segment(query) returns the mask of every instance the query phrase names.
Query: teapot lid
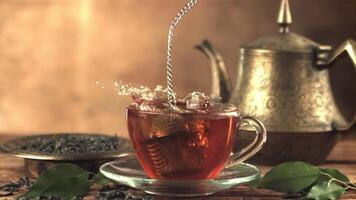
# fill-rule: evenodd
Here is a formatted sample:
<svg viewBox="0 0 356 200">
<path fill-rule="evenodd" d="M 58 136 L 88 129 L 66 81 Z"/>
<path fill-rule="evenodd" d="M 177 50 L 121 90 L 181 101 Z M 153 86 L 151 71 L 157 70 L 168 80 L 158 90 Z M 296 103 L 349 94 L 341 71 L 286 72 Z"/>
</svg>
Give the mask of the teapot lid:
<svg viewBox="0 0 356 200">
<path fill-rule="evenodd" d="M 282 0 L 281 5 L 279 11 L 277 22 L 280 27 L 279 33 L 275 34 L 271 36 L 261 38 L 251 43 L 242 46 L 243 48 L 254 49 L 260 49 L 276 51 L 289 52 L 310 53 L 315 51 L 313 50 L 321 45 L 307 38 L 297 34 L 289 31 L 289 27 L 292 23 L 292 17 L 288 0 Z"/>
</svg>

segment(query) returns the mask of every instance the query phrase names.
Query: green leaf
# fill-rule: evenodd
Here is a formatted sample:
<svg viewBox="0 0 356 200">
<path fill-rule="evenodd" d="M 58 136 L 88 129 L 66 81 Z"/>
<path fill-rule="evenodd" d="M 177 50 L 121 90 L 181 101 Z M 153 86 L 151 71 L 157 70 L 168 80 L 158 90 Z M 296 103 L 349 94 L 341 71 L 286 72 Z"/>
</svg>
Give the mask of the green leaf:
<svg viewBox="0 0 356 200">
<path fill-rule="evenodd" d="M 322 183 L 318 183 L 312 187 L 307 196 L 307 198 L 313 199 L 316 200 L 335 200 L 339 198 L 345 191 L 346 190 L 342 187 L 332 182 L 328 184 L 327 182 L 320 182 Z"/>
<path fill-rule="evenodd" d="M 318 182 L 328 182 L 331 178 L 332 177 L 343 182 L 347 183 L 351 182 L 350 181 L 347 176 L 340 172 L 339 170 L 331 168 L 320 168 L 321 172 L 325 174 L 323 174 L 318 178 Z M 329 176 L 325 175 L 326 174 L 328 174 Z"/>
<path fill-rule="evenodd" d="M 64 178 L 73 177 L 86 173 L 87 173 L 87 171 L 77 166 L 72 164 L 63 163 L 55 166 L 43 172 L 38 178 L 35 184 L 31 187 L 29 191 L 22 195 L 22 197 L 33 197 L 33 198 L 41 196 L 43 192 L 48 186 L 52 184 L 60 178 Z"/>
<path fill-rule="evenodd" d="M 90 184 L 87 176 L 80 175 L 76 177 L 70 177 L 62 178 L 57 180 L 42 191 L 41 196 L 48 196 L 61 197 L 65 199 L 66 200 L 70 200 L 77 196 L 84 196 L 88 193 L 90 188 Z"/>
<path fill-rule="evenodd" d="M 112 182 L 111 181 L 111 180 L 105 177 L 105 176 L 100 173 L 99 174 L 94 176 L 94 184 L 104 186 L 102 185 L 106 185 Z"/>
<path fill-rule="evenodd" d="M 310 164 L 302 162 L 287 162 L 289 163 L 284 163 L 277 166 L 271 169 L 263 178 L 259 186 L 261 188 L 273 190 L 278 192 L 291 193 L 298 192 L 312 185 L 318 178 L 321 174 L 321 171 L 316 167 Z"/>
</svg>

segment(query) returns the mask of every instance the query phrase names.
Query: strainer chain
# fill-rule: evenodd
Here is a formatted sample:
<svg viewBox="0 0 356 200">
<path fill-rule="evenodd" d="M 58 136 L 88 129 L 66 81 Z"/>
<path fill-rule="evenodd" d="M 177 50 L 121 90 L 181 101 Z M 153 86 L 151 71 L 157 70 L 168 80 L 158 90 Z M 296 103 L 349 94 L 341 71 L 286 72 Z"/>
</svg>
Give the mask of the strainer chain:
<svg viewBox="0 0 356 200">
<path fill-rule="evenodd" d="M 173 38 L 175 31 L 176 28 L 178 24 L 183 17 L 183 16 L 187 14 L 189 10 L 193 8 L 199 1 L 200 0 L 190 0 L 180 11 L 176 16 L 172 22 L 169 29 L 168 37 L 167 58 L 167 86 L 168 100 L 170 107 L 174 109 L 175 107 L 176 102 L 176 98 L 175 94 L 173 90 L 173 77 L 172 60 L 172 56 Z"/>
</svg>

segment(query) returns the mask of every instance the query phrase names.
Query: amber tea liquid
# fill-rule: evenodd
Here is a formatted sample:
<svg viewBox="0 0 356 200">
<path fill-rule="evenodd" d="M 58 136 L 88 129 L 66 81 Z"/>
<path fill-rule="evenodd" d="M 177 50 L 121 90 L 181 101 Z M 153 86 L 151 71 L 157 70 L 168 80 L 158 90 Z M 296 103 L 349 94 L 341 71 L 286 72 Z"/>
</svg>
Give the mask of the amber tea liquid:
<svg viewBox="0 0 356 200">
<path fill-rule="evenodd" d="M 216 177 L 224 167 L 224 165 L 229 157 L 234 142 L 235 134 L 239 118 L 235 115 L 204 114 L 190 113 L 163 113 L 145 112 L 139 111 L 133 108 L 128 108 L 127 111 L 129 134 L 139 160 L 146 173 L 150 178 L 161 179 L 208 179 Z"/>
</svg>

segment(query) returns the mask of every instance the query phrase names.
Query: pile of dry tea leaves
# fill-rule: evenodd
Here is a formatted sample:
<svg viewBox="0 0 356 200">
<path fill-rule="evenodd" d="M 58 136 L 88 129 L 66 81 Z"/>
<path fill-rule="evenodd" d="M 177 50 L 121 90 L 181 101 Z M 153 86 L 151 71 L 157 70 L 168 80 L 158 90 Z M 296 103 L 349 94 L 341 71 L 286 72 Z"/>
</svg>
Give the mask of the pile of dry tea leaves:
<svg viewBox="0 0 356 200">
<path fill-rule="evenodd" d="M 79 135 L 63 134 L 59 134 L 49 137 L 39 137 L 34 139 L 30 139 L 25 143 L 17 147 L 20 150 L 42 153 L 64 154 L 67 153 L 97 153 L 113 151 L 119 148 L 118 136 L 108 136 L 100 135 L 102 136 L 94 135 L 92 136 L 88 135 Z"/>
</svg>

